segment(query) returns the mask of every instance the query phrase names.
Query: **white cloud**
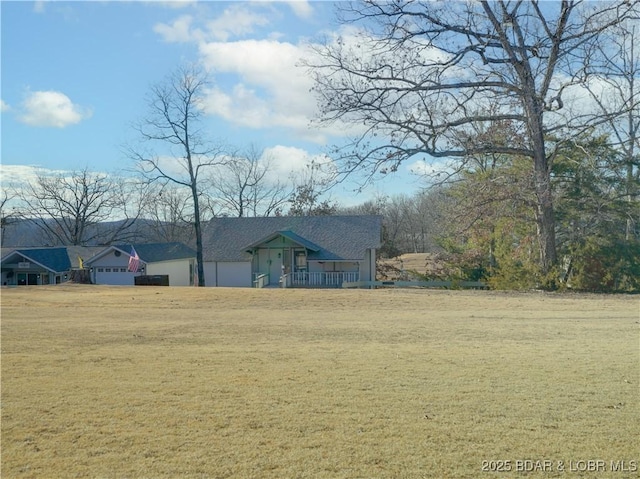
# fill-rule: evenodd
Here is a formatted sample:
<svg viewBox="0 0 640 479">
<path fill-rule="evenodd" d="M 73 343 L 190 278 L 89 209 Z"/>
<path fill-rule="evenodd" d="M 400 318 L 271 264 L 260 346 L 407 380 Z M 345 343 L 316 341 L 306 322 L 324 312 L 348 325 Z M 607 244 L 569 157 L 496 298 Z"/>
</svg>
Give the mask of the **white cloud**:
<svg viewBox="0 0 640 479">
<path fill-rule="evenodd" d="M 65 94 L 55 91 L 35 91 L 28 94 L 22 105 L 22 112 L 19 117 L 20 121 L 31 126 L 63 128 L 70 125 L 78 123 L 83 120 L 91 117 L 92 113 L 90 110 L 74 104 Z"/>
<path fill-rule="evenodd" d="M 222 14 L 211 20 L 202 22 L 200 19 L 205 16 L 205 9 L 200 9 L 197 18 L 187 14 L 181 15 L 169 24 L 159 22 L 152 29 L 161 36 L 164 41 L 172 43 L 187 42 L 199 42 L 212 40 L 219 41 L 227 41 L 231 38 L 243 36 L 253 33 L 256 27 L 268 25 L 269 21 L 266 15 L 254 11 L 239 2 L 230 6 L 224 10 Z"/>
<path fill-rule="evenodd" d="M 309 19 L 313 17 L 314 12 L 313 8 L 309 2 L 305 0 L 292 0 L 287 2 L 290 6 L 294 13 L 299 17 L 305 19 Z"/>
<path fill-rule="evenodd" d="M 303 75 L 295 66 L 304 52 L 301 47 L 289 43 L 272 40 L 247 40 L 234 42 L 213 42 L 201 45 L 200 50 L 206 65 L 215 72 L 235 73 L 240 75 L 251 83 L 260 84 L 273 89 L 284 82 L 288 88 L 299 81 L 304 81 L 306 87 L 310 85 L 310 80 Z"/>
<path fill-rule="evenodd" d="M 0 100 L 0 112 L 5 112 L 11 110 L 11 107 L 6 103 L 2 100 Z"/>
<path fill-rule="evenodd" d="M 277 145 L 272 147 L 267 148 L 263 151 L 262 160 L 270 162 L 272 168 L 270 173 L 276 177 L 283 178 L 302 173 L 311 163 L 314 157 L 309 153 L 303 149 L 287 146 Z"/>
<path fill-rule="evenodd" d="M 235 4 L 224 10 L 222 15 L 206 23 L 211 40 L 227 41 L 231 36 L 241 36 L 249 34 L 253 32 L 256 26 L 264 26 L 268 24 L 269 20 L 264 14 L 260 14 L 250 10 L 241 4 Z"/>
<path fill-rule="evenodd" d="M 303 69 L 295 66 L 304 54 L 304 48 L 293 44 L 274 40 L 247 40 L 235 42 L 214 42 L 202 44 L 200 50 L 205 66 L 217 75 L 230 74 L 239 77 L 234 85 L 223 90 L 219 85 L 212 89 L 204 105 L 205 111 L 210 114 L 216 114 L 235 124 L 255 128 L 284 127 L 296 130 L 297 134 L 318 140 L 318 132 L 308 129 L 309 120 L 315 115 L 316 103 L 309 91 L 313 82 Z"/>
<path fill-rule="evenodd" d="M 191 30 L 193 18 L 191 15 L 183 15 L 175 19 L 174 22 L 169 25 L 162 23 L 158 23 L 152 29 L 161 36 L 165 42 L 174 43 L 190 42 L 202 37 L 203 33 L 197 29 Z"/>
<path fill-rule="evenodd" d="M 361 125 L 349 125 L 339 122 L 329 125 L 312 124 L 312 120 L 317 117 L 317 102 L 312 92 L 313 80 L 306 68 L 299 66 L 301 60 L 311 55 L 308 45 L 279 41 L 279 33 L 272 33 L 263 39 L 244 39 L 230 42 L 230 38 L 252 34 L 255 29 L 270 24 L 269 15 L 276 13 L 271 3 L 261 2 L 233 3 L 214 19 L 206 21 L 206 9 L 199 10 L 198 16 L 182 15 L 169 24 L 158 24 L 153 28 L 166 42 L 193 42 L 198 44 L 202 63 L 214 76 L 216 83 L 209 91 L 203 103 L 203 110 L 208 114 L 218 116 L 233 125 L 257 129 L 272 128 L 282 128 L 290 131 L 293 136 L 320 144 L 326 143 L 329 136 L 343 136 L 361 129 Z M 286 5 L 293 9 L 300 18 L 307 18 L 314 12 L 311 3 L 304 1 L 286 1 Z M 355 31 L 345 30 L 342 39 L 354 37 L 352 43 L 356 44 Z"/>
<path fill-rule="evenodd" d="M 14 187 L 17 188 L 23 187 L 28 184 L 33 184 L 36 180 L 39 169 L 33 166 L 19 165 L 12 165 L 0 164 L 0 175 L 2 188 Z"/>
<path fill-rule="evenodd" d="M 455 170 L 454 166 L 442 160 L 438 160 L 429 162 L 423 159 L 420 159 L 406 165 L 406 171 L 410 174 L 426 179 L 442 180 L 453 173 Z"/>
<path fill-rule="evenodd" d="M 259 129 L 265 127 L 265 119 L 269 117 L 270 108 L 267 102 L 259 97 L 255 91 L 242 84 L 238 84 L 233 87 L 232 92 L 226 93 L 218 88 L 214 88 L 208 91 L 202 106 L 204 110 L 207 114 L 219 116 L 230 122 L 247 127 L 255 128 Z"/>
<path fill-rule="evenodd" d="M 291 178 L 303 179 L 308 177 L 311 173 L 311 166 L 315 164 L 315 170 L 314 172 L 316 180 L 332 178 L 335 174 L 335 165 L 331 158 L 324 155 L 314 155 L 303 149 L 289 146 L 277 145 L 264 149 L 262 157 L 262 161 L 269 162 L 270 167 L 269 172 L 270 179 L 274 180 L 278 179 L 282 181 Z"/>
</svg>

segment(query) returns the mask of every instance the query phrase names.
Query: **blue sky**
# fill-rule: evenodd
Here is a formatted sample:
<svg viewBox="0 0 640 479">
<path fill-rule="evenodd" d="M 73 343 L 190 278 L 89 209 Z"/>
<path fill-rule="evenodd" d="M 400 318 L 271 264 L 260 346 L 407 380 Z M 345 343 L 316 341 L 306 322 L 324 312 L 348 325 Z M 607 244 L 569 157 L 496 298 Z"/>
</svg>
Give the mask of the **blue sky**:
<svg viewBox="0 0 640 479">
<path fill-rule="evenodd" d="M 145 98 L 150 88 L 181 64 L 200 63 L 211 73 L 212 85 L 209 95 L 207 123 L 214 139 L 219 139 L 240 148 L 255 145 L 273 158 L 280 175 L 301 168 L 314 157 L 325 153 L 330 145 L 340 142 L 343 130 L 310 128 L 309 123 L 315 114 L 315 101 L 309 90 L 312 84 L 306 72 L 296 65 L 305 54 L 308 44 L 337 31 L 331 3 L 298 1 L 258 2 L 147 2 L 133 1 L 24 2 L 1 1 L 2 74 L 1 79 L 2 120 L 2 185 L 28 178 L 34 167 L 55 170 L 121 171 L 134 166 L 121 147 L 134 138 L 131 125 L 145 115 Z M 414 165 L 406 165 L 398 175 L 367 188 L 364 196 L 350 193 L 356 185 L 349 183 L 331 195 L 342 203 L 356 203 L 375 193 L 412 193 L 420 187 L 419 180 L 408 171 Z"/>
</svg>

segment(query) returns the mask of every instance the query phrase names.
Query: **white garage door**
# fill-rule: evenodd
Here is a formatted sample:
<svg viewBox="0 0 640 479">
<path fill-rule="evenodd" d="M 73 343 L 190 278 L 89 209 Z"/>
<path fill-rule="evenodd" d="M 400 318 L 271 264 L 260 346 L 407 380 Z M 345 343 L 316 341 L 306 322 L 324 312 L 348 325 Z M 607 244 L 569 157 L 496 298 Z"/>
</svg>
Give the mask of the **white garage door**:
<svg viewBox="0 0 640 479">
<path fill-rule="evenodd" d="M 96 284 L 115 285 L 134 285 L 134 278 L 137 273 L 128 272 L 126 268 L 114 267 L 98 267 L 96 271 L 95 278 Z"/>
</svg>

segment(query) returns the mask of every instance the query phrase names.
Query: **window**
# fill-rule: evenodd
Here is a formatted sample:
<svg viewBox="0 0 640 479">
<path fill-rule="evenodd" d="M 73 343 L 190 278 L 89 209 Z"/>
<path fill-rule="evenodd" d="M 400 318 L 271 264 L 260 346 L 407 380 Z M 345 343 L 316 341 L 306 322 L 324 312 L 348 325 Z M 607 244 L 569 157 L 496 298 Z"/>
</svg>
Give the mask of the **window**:
<svg viewBox="0 0 640 479">
<path fill-rule="evenodd" d="M 306 270 L 307 264 L 306 252 L 304 251 L 296 251 L 295 254 L 295 266 L 297 271 L 302 271 Z"/>
<path fill-rule="evenodd" d="M 111 268 L 105 268 L 105 272 L 110 273 L 112 271 Z"/>
<path fill-rule="evenodd" d="M 104 268 L 98 268 L 97 271 L 101 273 L 104 272 Z"/>
<path fill-rule="evenodd" d="M 125 268 L 120 268 L 120 272 L 127 272 L 127 269 Z"/>
</svg>

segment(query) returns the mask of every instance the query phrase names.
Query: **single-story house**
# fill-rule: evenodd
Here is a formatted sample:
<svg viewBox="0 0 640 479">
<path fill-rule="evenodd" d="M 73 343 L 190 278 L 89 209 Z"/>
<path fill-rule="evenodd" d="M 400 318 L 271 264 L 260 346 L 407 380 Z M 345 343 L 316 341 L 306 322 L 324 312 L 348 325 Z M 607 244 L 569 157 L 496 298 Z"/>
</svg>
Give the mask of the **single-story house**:
<svg viewBox="0 0 640 479">
<path fill-rule="evenodd" d="M 61 247 L 43 247 L 2 249 L 1 268 L 1 284 L 13 286 L 59 284 L 68 281 L 71 277 L 71 271 L 82 269 L 82 260 L 94 254 L 103 248 L 75 246 L 65 246 Z"/>
<path fill-rule="evenodd" d="M 134 285 L 136 276 L 168 276 L 169 286 L 190 286 L 194 285 L 196 258 L 196 252 L 181 242 L 168 243 L 112 245 L 104 248 L 95 255 L 84 261 L 84 267 L 90 269 L 91 282 L 95 284 L 118 285 Z M 130 258 L 136 253 L 138 257 L 139 264 L 136 271 L 129 271 Z"/>
<path fill-rule="evenodd" d="M 11 286 L 60 284 L 72 280 L 73 273 L 82 270 L 89 275 L 91 282 L 95 284 L 124 285 L 135 285 L 135 276 L 168 276 L 169 284 L 173 286 L 188 286 L 194 284 L 196 254 L 194 250 L 181 243 L 159 243 L 93 247 L 71 246 L 29 248 L 3 249 L 1 261 L 1 284 Z M 129 259 L 134 248 L 139 257 L 139 266 L 136 272 L 129 271 Z"/>
<path fill-rule="evenodd" d="M 340 287 L 344 281 L 374 281 L 376 274 L 376 251 L 381 245 L 382 217 L 374 215 L 346 216 L 269 217 L 235 218 L 215 218 L 203 226 L 203 250 L 205 286 L 246 287 L 280 286 L 285 287 Z"/>
</svg>

